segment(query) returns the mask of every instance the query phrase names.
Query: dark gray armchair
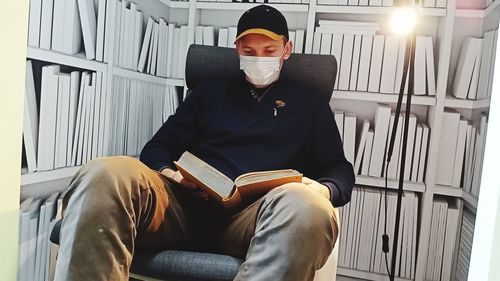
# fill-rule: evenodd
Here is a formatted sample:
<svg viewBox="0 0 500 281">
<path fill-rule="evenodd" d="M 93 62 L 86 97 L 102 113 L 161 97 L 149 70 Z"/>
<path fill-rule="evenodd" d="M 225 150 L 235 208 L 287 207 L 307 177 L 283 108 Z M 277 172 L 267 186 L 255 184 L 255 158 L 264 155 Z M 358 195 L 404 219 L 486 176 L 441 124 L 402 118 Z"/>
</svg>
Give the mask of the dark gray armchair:
<svg viewBox="0 0 500 281">
<path fill-rule="evenodd" d="M 179 281 L 225 281 L 233 280 L 243 260 L 234 257 L 209 253 L 203 253 L 169 250 L 157 252 L 145 252 L 137 249 L 131 268 L 131 280 L 156 280 Z M 188 89 L 194 89 L 202 80 L 218 77 L 240 76 L 239 61 L 235 49 L 227 48 L 191 45 L 188 51 L 186 65 L 186 82 Z M 286 62 L 281 75 L 285 76 L 309 85 L 315 89 L 317 93 L 323 96 L 326 102 L 331 99 L 337 68 L 336 60 L 333 56 L 294 54 Z M 336 248 L 323 270 L 318 271 L 315 280 L 334 281 L 336 269 Z M 58 231 L 56 226 L 50 238 L 54 242 L 58 242 Z"/>
</svg>

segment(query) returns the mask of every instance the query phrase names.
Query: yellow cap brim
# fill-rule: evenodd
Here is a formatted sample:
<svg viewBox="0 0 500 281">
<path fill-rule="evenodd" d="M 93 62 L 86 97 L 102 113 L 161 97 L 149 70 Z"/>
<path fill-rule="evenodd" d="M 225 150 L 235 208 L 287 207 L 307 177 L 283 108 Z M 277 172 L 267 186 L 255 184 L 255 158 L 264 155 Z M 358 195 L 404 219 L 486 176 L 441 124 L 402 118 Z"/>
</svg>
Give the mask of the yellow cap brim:
<svg viewBox="0 0 500 281">
<path fill-rule="evenodd" d="M 244 36 L 250 34 L 259 34 L 264 35 L 276 41 L 283 40 L 281 39 L 286 38 L 282 35 L 279 35 L 273 32 L 266 29 L 258 28 L 251 28 L 253 29 L 249 29 L 243 32 L 235 39 L 234 44 L 240 39 Z"/>
</svg>

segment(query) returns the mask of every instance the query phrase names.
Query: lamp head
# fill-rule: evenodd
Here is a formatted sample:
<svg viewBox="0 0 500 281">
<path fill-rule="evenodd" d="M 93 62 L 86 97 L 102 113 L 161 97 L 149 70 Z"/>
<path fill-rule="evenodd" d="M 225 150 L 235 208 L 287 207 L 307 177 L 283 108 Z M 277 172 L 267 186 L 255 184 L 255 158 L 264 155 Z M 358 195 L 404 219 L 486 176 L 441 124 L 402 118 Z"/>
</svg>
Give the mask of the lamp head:
<svg viewBox="0 0 500 281">
<path fill-rule="evenodd" d="M 415 28 L 417 24 L 417 20 L 418 16 L 417 13 L 417 9 L 414 1 L 410 0 L 396 0 L 394 4 L 394 9 L 393 13 L 389 22 L 389 27 L 392 32 L 398 35 L 407 35 L 411 33 Z"/>
</svg>

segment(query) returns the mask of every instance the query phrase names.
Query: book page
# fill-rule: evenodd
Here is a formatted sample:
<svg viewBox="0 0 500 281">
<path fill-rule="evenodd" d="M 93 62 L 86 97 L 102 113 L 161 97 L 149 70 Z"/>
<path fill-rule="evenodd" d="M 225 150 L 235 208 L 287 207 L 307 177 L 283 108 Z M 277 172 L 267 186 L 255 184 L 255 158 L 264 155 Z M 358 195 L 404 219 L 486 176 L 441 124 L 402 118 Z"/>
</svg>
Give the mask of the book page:
<svg viewBox="0 0 500 281">
<path fill-rule="evenodd" d="M 174 162 L 181 173 L 185 178 L 194 182 L 198 181 L 204 185 L 199 187 L 205 187 L 209 188 L 214 191 L 222 197 L 227 197 L 231 192 L 233 188 L 234 184 L 231 179 L 226 176 L 199 158 L 192 154 L 186 151 L 183 154 L 178 161 Z M 185 174 L 186 171 L 189 175 Z M 193 180 L 196 179 L 197 181 Z"/>
<path fill-rule="evenodd" d="M 253 172 L 244 174 L 235 179 L 235 186 L 241 186 L 248 185 L 253 183 L 273 180 L 283 178 L 294 176 L 298 176 L 302 174 L 297 171 L 290 169 L 283 170 L 275 170 L 269 171 Z"/>
</svg>

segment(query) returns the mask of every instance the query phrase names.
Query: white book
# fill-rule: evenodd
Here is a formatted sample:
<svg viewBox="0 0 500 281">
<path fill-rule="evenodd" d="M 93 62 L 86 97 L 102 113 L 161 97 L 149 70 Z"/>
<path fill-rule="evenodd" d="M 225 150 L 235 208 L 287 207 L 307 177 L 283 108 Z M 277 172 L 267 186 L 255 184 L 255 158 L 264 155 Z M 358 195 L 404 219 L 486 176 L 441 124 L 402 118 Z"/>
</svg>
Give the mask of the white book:
<svg viewBox="0 0 500 281">
<path fill-rule="evenodd" d="M 484 155 L 484 150 L 486 138 L 487 120 L 485 113 L 482 113 L 481 117 L 479 130 L 478 135 L 476 138 L 476 146 L 477 150 L 475 153 L 474 158 L 473 177 L 471 189 L 471 193 L 476 196 L 479 196 L 480 187 L 481 181 L 482 167 Z"/>
<path fill-rule="evenodd" d="M 434 8 L 435 6 L 435 4 L 436 0 L 424 0 L 423 2 L 423 6 L 429 8 Z"/>
<path fill-rule="evenodd" d="M 332 34 L 324 33 L 317 36 L 321 36 L 321 40 L 319 54 L 325 55 L 330 54 L 331 50 L 332 36 Z"/>
<path fill-rule="evenodd" d="M 369 170 L 371 159 L 373 144 L 374 136 L 374 132 L 371 130 L 369 130 L 367 136 L 365 148 L 363 158 L 362 166 L 361 175 L 365 175 L 368 176 L 369 174 Z"/>
<path fill-rule="evenodd" d="M 199 45 L 203 45 L 203 26 L 199 25 L 195 27 L 195 44 Z"/>
<path fill-rule="evenodd" d="M 417 181 L 419 182 L 423 182 L 424 180 L 424 174 L 427 163 L 426 161 L 427 159 L 427 152 L 429 137 L 430 131 L 429 127 L 425 124 L 422 124 L 423 131 L 422 132 L 422 137 L 421 154 L 419 158 L 419 165 Z"/>
<path fill-rule="evenodd" d="M 472 76 L 467 96 L 468 99 L 479 99 L 478 94 L 477 89 L 478 91 L 479 78 L 481 55 L 484 41 L 481 41 L 481 45 L 480 48 L 476 49 L 475 59 L 473 71 Z"/>
<path fill-rule="evenodd" d="M 100 120 L 102 117 L 100 114 L 101 101 L 102 77 L 102 72 L 96 72 L 96 81 L 94 84 L 95 88 L 94 89 L 95 96 L 94 100 L 93 109 L 93 118 L 92 131 L 93 129 L 92 138 L 92 149 L 91 153 L 92 155 L 91 159 L 97 158 L 98 152 L 98 141 L 100 126 Z"/>
<path fill-rule="evenodd" d="M 181 26 L 180 33 L 180 46 L 179 53 L 178 72 L 179 78 L 184 78 L 185 76 L 186 60 L 187 56 L 188 40 L 188 25 L 183 25 L 185 26 Z M 212 41 L 212 46 L 213 44 L 213 39 Z"/>
<path fill-rule="evenodd" d="M 429 243 L 429 249 L 427 259 L 427 269 L 425 275 L 425 280 L 433 280 L 434 270 L 435 254 L 437 250 L 437 234 L 439 225 L 438 222 L 438 216 L 439 206 L 437 201 L 434 201 L 432 205 L 431 228 Z"/>
<path fill-rule="evenodd" d="M 352 57 L 351 70 L 350 77 L 349 90 L 352 91 L 356 91 L 357 87 L 357 82 L 359 70 L 360 58 L 361 47 L 362 35 L 355 35 L 354 39 L 354 43 Z"/>
<path fill-rule="evenodd" d="M 53 8 L 54 0 L 43 0 L 41 10 L 40 33 L 40 48 L 45 49 L 51 49 L 52 29 L 53 12 Z"/>
<path fill-rule="evenodd" d="M 369 3 L 370 6 L 382 6 L 382 0 L 370 0 Z"/>
<path fill-rule="evenodd" d="M 369 4 L 369 0 L 359 0 L 359 6 L 368 6 Z"/>
<path fill-rule="evenodd" d="M 30 210 L 28 211 L 30 220 L 29 224 L 28 241 L 28 280 L 34 280 L 35 278 L 36 249 L 37 244 L 38 224 L 39 224 L 40 212 L 41 199 L 35 199 L 31 204 Z"/>
<path fill-rule="evenodd" d="M 408 181 L 410 180 L 411 176 L 412 167 L 413 159 L 412 160 L 414 146 L 416 130 L 417 118 L 414 114 L 410 114 L 409 120 L 408 135 L 407 144 L 405 169 L 404 174 L 404 179 Z"/>
<path fill-rule="evenodd" d="M 62 37 L 62 42 L 61 51 L 68 54 L 75 54 L 80 52 L 82 43 L 82 34 L 80 18 L 78 8 L 77 0 L 68 0 L 64 2 L 64 13 Z"/>
<path fill-rule="evenodd" d="M 351 257 L 351 267 L 357 268 L 358 264 L 359 249 L 360 229 L 362 222 L 362 212 L 363 212 L 365 192 L 363 187 L 359 187 L 358 191 L 358 195 L 357 199 L 354 217 L 354 234 L 352 246 Z"/>
<path fill-rule="evenodd" d="M 291 30 L 289 30 L 289 37 L 288 41 L 292 43 L 292 53 L 294 49 L 293 49 L 296 43 L 295 42 L 296 32 Z"/>
<path fill-rule="evenodd" d="M 455 187 L 464 187 L 461 184 L 465 154 L 465 149 L 467 129 L 468 124 L 467 120 L 460 120 L 458 133 L 456 150 L 455 154 L 453 171 L 452 186 Z"/>
<path fill-rule="evenodd" d="M 132 61 L 130 65 L 129 64 L 129 68 L 133 69 L 137 68 L 138 63 L 141 50 L 141 46 L 143 35 L 143 13 L 139 11 L 135 11 L 135 19 L 133 39 L 132 52 Z"/>
<path fill-rule="evenodd" d="M 167 22 L 162 18 L 159 19 L 158 34 L 158 41 L 157 62 L 157 68 L 156 75 L 164 77 L 165 76 L 164 71 L 164 65 L 166 54 L 164 53 L 165 51 L 165 47 L 168 34 L 166 33 L 168 29 L 167 28 Z"/>
<path fill-rule="evenodd" d="M 159 31 L 159 24 L 155 22 L 153 26 L 153 31 L 152 35 L 153 35 L 152 40 L 152 44 L 150 47 L 151 61 L 150 68 L 148 65 L 149 73 L 156 76 L 158 57 L 158 51 Z"/>
<path fill-rule="evenodd" d="M 354 188 L 351 197 L 349 214 L 348 223 L 347 227 L 348 227 L 347 245 L 345 255 L 346 253 L 346 266 L 348 267 L 352 267 L 353 251 L 353 239 L 355 236 L 355 220 L 357 213 L 357 202 L 358 196 L 360 196 L 359 188 Z"/>
<path fill-rule="evenodd" d="M 337 110 L 334 111 L 334 116 L 335 120 L 339 133 L 341 140 L 343 143 L 344 127 L 344 112 Z"/>
<path fill-rule="evenodd" d="M 78 4 L 81 24 L 82 28 L 82 32 L 86 57 L 91 60 L 95 58 L 96 36 L 97 31 L 95 10 L 94 5 L 94 1 L 78 0 Z"/>
<path fill-rule="evenodd" d="M 47 264 L 47 260 L 49 244 L 49 237 L 50 227 L 49 229 L 50 222 L 54 217 L 57 211 L 55 210 L 57 198 L 59 197 L 59 192 L 55 192 L 48 197 L 44 204 L 45 206 L 45 212 L 43 220 L 42 244 L 41 250 L 40 269 L 39 274 L 40 272 L 40 280 L 48 280 L 45 277 L 48 272 Z"/>
<path fill-rule="evenodd" d="M 125 3 L 126 4 L 124 0 L 121 1 L 117 0 L 109 0 L 111 1 L 115 1 L 115 5 L 114 11 L 115 9 L 114 17 L 115 21 L 114 28 L 113 32 L 115 37 L 114 40 L 113 56 L 114 64 L 118 66 L 120 66 L 120 54 L 122 46 L 122 25 L 122 15 L 121 17 L 122 11 L 122 7 Z"/>
<path fill-rule="evenodd" d="M 81 127 L 82 125 L 81 134 L 81 142 L 80 144 L 81 148 L 78 152 L 77 158 L 79 165 L 85 164 L 87 161 L 87 151 L 88 143 L 90 112 L 90 94 L 88 89 L 91 82 L 91 74 L 89 74 L 84 81 L 85 83 L 83 86 L 83 95 L 82 114 Z"/>
<path fill-rule="evenodd" d="M 412 158 L 413 160 L 411 172 L 411 181 L 416 182 L 418 178 L 418 167 L 420 160 L 421 150 L 422 138 L 423 128 L 421 124 L 417 124 L 415 139 Z"/>
<path fill-rule="evenodd" d="M 18 280 L 21 281 L 28 280 L 29 272 L 28 264 L 29 262 L 29 230 L 30 218 L 29 213 L 33 199 L 31 196 L 30 198 L 23 200 L 20 206 L 19 215 L 19 240 L 18 271 Z"/>
<path fill-rule="evenodd" d="M 65 21 L 64 23 L 65 13 L 65 2 L 67 1 L 61 0 L 54 0 L 53 7 L 53 11 L 52 28 L 51 49 L 58 52 L 63 52 L 63 45 L 64 27 Z"/>
<path fill-rule="evenodd" d="M 154 21 L 153 18 L 149 17 L 143 41 L 138 63 L 137 68 L 138 71 L 143 72 L 145 71 L 146 61 L 148 56 L 150 44 Z"/>
<path fill-rule="evenodd" d="M 476 132 L 475 127 L 474 127 L 470 124 L 467 126 L 466 141 L 465 169 L 464 174 L 463 186 L 462 188 L 468 192 L 470 192 L 471 184 L 471 176 L 473 164 L 472 158 L 473 159 L 474 148 Z"/>
<path fill-rule="evenodd" d="M 305 34 L 304 30 L 298 29 L 296 32 L 295 40 L 294 51 L 296 53 L 303 53 L 304 51 L 304 40 Z"/>
<path fill-rule="evenodd" d="M 40 43 L 40 36 L 41 16 L 42 4 L 42 0 L 32 0 L 30 1 L 29 12 L 29 16 L 28 39 L 28 45 L 34 47 L 38 48 Z"/>
<path fill-rule="evenodd" d="M 44 240 L 44 233 L 45 231 L 44 226 L 44 222 L 46 210 L 46 205 L 42 204 L 40 208 L 40 213 L 39 211 L 40 218 L 38 222 L 37 236 L 36 247 L 35 260 L 34 275 L 35 279 L 33 280 L 41 280 L 42 255 Z"/>
<path fill-rule="evenodd" d="M 88 83 L 89 76 L 88 72 L 83 72 L 82 75 L 79 87 L 78 102 L 76 113 L 75 127 L 75 131 L 73 139 L 71 162 L 73 166 L 81 164 L 81 161 L 79 161 L 78 157 L 81 157 L 81 149 L 83 137 L 83 117 L 84 87 L 85 83 Z"/>
<path fill-rule="evenodd" d="M 67 149 L 66 156 L 67 154 L 66 162 L 66 166 L 72 166 L 73 144 L 74 136 L 76 126 L 76 122 L 78 103 L 78 96 L 80 84 L 80 74 L 77 70 L 70 73 L 70 81 L 69 104 L 68 120 L 67 145 Z"/>
<path fill-rule="evenodd" d="M 392 154 L 388 169 L 388 178 L 390 178 L 394 179 L 399 177 L 398 172 L 399 170 L 400 151 L 403 129 L 403 115 L 401 114 L 397 124 L 395 140 L 393 150 L 393 154 Z M 391 124 L 393 124 L 393 117 L 391 113 L 391 121 L 390 119 Z M 392 129 L 392 125 L 391 127 L 389 133 L 389 137 Z"/>
<path fill-rule="evenodd" d="M 172 46 L 172 50 L 171 71 L 171 76 L 169 77 L 180 78 L 180 75 L 178 71 L 180 44 L 180 38 L 181 28 L 177 27 L 174 29 L 172 41 L 173 42 Z"/>
<path fill-rule="evenodd" d="M 378 29 L 379 27 L 379 23 L 374 21 L 368 22 L 370 21 L 359 21 L 339 20 L 319 20 L 318 23 L 321 27 L 345 27 L 349 28 L 354 27 L 360 27 L 370 29 Z"/>
<path fill-rule="evenodd" d="M 167 52 L 167 60 L 166 77 L 171 77 L 173 76 L 172 72 L 173 62 L 173 52 L 174 46 L 176 46 L 174 42 L 175 24 L 173 23 L 169 23 L 168 27 L 168 31 Z"/>
<path fill-rule="evenodd" d="M 393 6 L 393 0 L 383 0 L 382 5 L 383 6 Z"/>
<path fill-rule="evenodd" d="M 401 87 L 403 76 L 404 61 L 405 57 L 406 49 L 406 38 L 401 38 L 399 44 L 398 54 L 397 59 L 396 74 L 394 86 L 394 90 L 393 92 L 398 95 Z M 408 82 L 405 86 L 406 89 L 407 87 Z M 407 76 L 407 81 L 408 79 L 408 75 Z M 407 93 L 405 90 L 405 94 Z M 407 73 L 408 74 L 408 70 Z"/>
<path fill-rule="evenodd" d="M 477 99 L 482 99 L 487 97 L 488 82 L 489 78 L 490 64 L 491 57 L 490 56 L 492 51 L 494 35 L 491 31 L 487 31 L 489 32 L 484 33 L 483 48 L 480 59 L 479 74 L 479 80 L 477 92 Z"/>
<path fill-rule="evenodd" d="M 27 162 L 28 172 L 31 173 L 37 170 L 37 163 L 38 133 L 38 110 L 37 106 L 32 64 L 29 59 L 26 63 L 26 76 L 25 81 L 26 87 L 24 103 L 23 136 L 24 144 L 26 152 L 26 158 Z"/>
<path fill-rule="evenodd" d="M 356 116 L 355 116 L 351 114 L 345 114 L 344 119 L 344 123 L 343 144 L 345 156 L 348 161 L 354 165 L 355 153 L 356 131 Z"/>
<path fill-rule="evenodd" d="M 98 157 L 105 156 L 105 135 L 109 131 L 105 128 L 107 121 L 107 114 L 106 114 L 109 104 L 107 101 L 107 86 L 106 88 L 107 82 L 107 73 L 101 73 L 102 77 L 101 89 L 99 89 L 101 94 L 100 109 L 99 108 L 100 114 L 99 124 L 98 145 Z"/>
<path fill-rule="evenodd" d="M 37 167 L 38 171 L 52 170 L 54 167 L 55 143 L 56 135 L 56 122 L 58 83 L 58 74 L 60 67 L 56 65 L 50 65 L 42 68 L 42 75 L 40 109 L 40 120 L 39 129 Z"/>
<path fill-rule="evenodd" d="M 87 114 L 85 122 L 86 132 L 87 132 L 84 139 L 84 147 L 85 151 L 83 157 L 84 164 L 91 160 L 93 145 L 92 141 L 93 139 L 94 110 L 95 92 L 95 87 L 97 78 L 95 71 L 92 75 L 91 82 L 85 89 L 87 95 L 88 93 L 87 106 Z"/>
<path fill-rule="evenodd" d="M 348 0 L 348 5 L 351 6 L 358 6 L 358 0 Z"/>
<path fill-rule="evenodd" d="M 125 15 L 123 44 L 122 48 L 123 51 L 120 56 L 121 60 L 121 66 L 125 68 L 132 69 L 133 52 L 134 42 L 133 44 L 135 28 L 134 26 L 135 24 L 135 13 L 137 9 L 136 4 L 130 1 L 130 8 L 125 8 Z"/>
<path fill-rule="evenodd" d="M 440 277 L 440 280 L 451 280 L 453 263 L 453 255 L 455 247 L 455 243 L 457 236 L 458 225 L 459 215 L 459 209 L 455 207 L 450 206 L 447 211 L 444 245 L 442 269 Z"/>
<path fill-rule="evenodd" d="M 346 35 L 344 34 L 359 35 L 375 35 L 377 32 L 379 28 L 377 27 L 373 27 L 351 26 L 346 26 L 342 25 L 338 26 L 330 25 L 326 25 L 328 26 L 320 26 L 316 28 L 316 32 L 322 33 L 333 34 L 341 34 Z"/>
<path fill-rule="evenodd" d="M 448 112 L 443 112 L 441 132 L 439 133 L 441 134 L 439 144 L 437 164 L 436 179 L 437 184 L 447 185 L 451 185 L 453 180 L 453 172 L 454 162 L 456 150 L 460 119 L 460 114 L 455 112 Z"/>
<path fill-rule="evenodd" d="M 215 46 L 215 42 L 214 27 L 212 26 L 207 26 L 203 27 L 203 45 L 208 46 Z M 186 44 L 187 46 L 187 43 Z"/>
<path fill-rule="evenodd" d="M 381 35 L 375 35 L 373 41 L 372 54 L 370 68 L 370 73 L 368 85 L 368 92 L 379 92 L 380 87 L 381 73 L 383 56 L 385 36 Z"/>
<path fill-rule="evenodd" d="M 374 128 L 375 128 L 374 136 L 372 153 L 370 161 L 369 176 L 381 177 L 384 164 L 386 145 L 387 138 L 391 113 L 391 107 L 387 105 L 379 104 L 376 109 L 375 118 Z"/>
<path fill-rule="evenodd" d="M 337 64 L 337 69 L 335 82 L 334 89 L 338 89 L 340 71 L 341 67 L 342 46 L 343 44 L 343 35 L 341 34 L 334 34 L 332 37 L 332 41 L 331 54 L 335 57 Z"/>
<path fill-rule="evenodd" d="M 425 41 L 425 53 L 426 63 L 427 85 L 427 94 L 430 96 L 435 96 L 436 94 L 436 85 L 435 68 L 434 59 L 433 44 L 433 40 L 431 36 L 426 36 L 424 37 Z"/>
<path fill-rule="evenodd" d="M 447 0 L 436 0 L 436 5 L 434 5 L 438 8 L 446 8 L 446 6 Z"/>
<path fill-rule="evenodd" d="M 453 82 L 452 93 L 456 98 L 466 99 L 468 95 L 469 89 L 473 75 L 474 66 L 476 59 L 476 55 L 481 48 L 482 39 L 478 38 L 467 37 L 464 41 L 461 51 Z"/>
<path fill-rule="evenodd" d="M 237 31 L 237 27 L 233 26 L 229 27 L 228 28 L 228 43 L 227 47 L 235 48 L 235 43 Z"/>
<path fill-rule="evenodd" d="M 344 34 L 343 39 L 342 54 L 341 63 L 339 71 L 340 71 L 338 89 L 341 90 L 349 90 L 350 75 L 351 73 L 352 58 L 354 43 L 354 34 Z"/>
<path fill-rule="evenodd" d="M 356 89 L 359 91 L 368 91 L 368 87 L 369 75 L 370 65 L 372 50 L 373 36 L 369 35 L 363 35 L 362 38 L 360 54 L 357 83 Z"/>
<path fill-rule="evenodd" d="M 69 103 L 70 87 L 71 79 L 69 74 L 61 73 L 58 78 L 58 104 L 57 111 L 56 136 L 54 164 L 54 168 L 61 168 L 66 166 L 67 154 L 68 137 L 69 121 Z"/>
<path fill-rule="evenodd" d="M 423 36 L 417 36 L 415 46 L 415 58 L 414 77 L 415 81 L 414 90 L 414 95 L 426 95 L 426 69 L 425 44 L 426 46 L 425 40 Z"/>
<path fill-rule="evenodd" d="M 99 0 L 98 2 L 97 23 L 96 44 L 96 60 L 99 61 L 103 61 L 104 55 L 105 30 L 106 5 L 106 0 Z"/>
<path fill-rule="evenodd" d="M 354 172 L 356 175 L 360 174 L 361 163 L 365 148 L 367 136 L 370 125 L 369 120 L 364 119 L 366 120 L 363 121 L 363 126 L 361 132 L 358 143 L 354 165 Z"/>
<path fill-rule="evenodd" d="M 228 45 L 228 28 L 220 28 L 218 34 L 218 42 L 217 46 L 222 47 L 227 47 Z"/>
<path fill-rule="evenodd" d="M 115 8 L 118 4 L 116 0 L 106 0 L 106 5 L 105 28 L 104 52 L 103 58 L 104 62 L 108 63 L 111 57 L 110 53 L 114 50 L 111 50 L 111 36 L 115 36 L 113 30 L 114 29 L 116 29 L 116 26 L 112 23 L 112 19 L 115 19 L 116 16 L 114 13 L 115 13 L 116 8 L 113 9 L 114 6 Z"/>
<path fill-rule="evenodd" d="M 345 5 L 343 6 L 347 5 L 348 1 L 349 0 L 336 0 L 338 1 L 338 5 Z"/>
<path fill-rule="evenodd" d="M 393 94 L 394 90 L 395 81 L 396 77 L 397 61 L 399 49 L 399 37 L 394 35 L 388 35 L 385 42 L 384 53 L 382 65 L 382 69 L 380 85 L 380 93 Z M 415 83 L 415 87 L 417 87 L 418 83 Z"/>
<path fill-rule="evenodd" d="M 321 33 L 317 32 L 314 32 L 313 39 L 312 54 L 320 54 L 321 44 Z"/>
<path fill-rule="evenodd" d="M 492 91 L 492 86 L 493 78 L 495 63 L 495 59 L 490 59 L 490 67 L 488 83 L 487 96 L 487 97 L 491 97 Z M 496 54 L 498 35 L 498 29 L 496 29 L 494 30 L 493 41 L 492 53 L 490 55 L 491 58 L 496 58 Z"/>
</svg>

